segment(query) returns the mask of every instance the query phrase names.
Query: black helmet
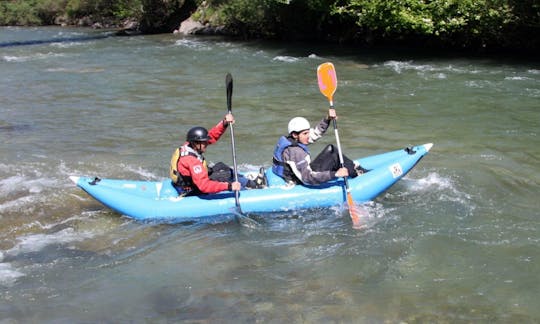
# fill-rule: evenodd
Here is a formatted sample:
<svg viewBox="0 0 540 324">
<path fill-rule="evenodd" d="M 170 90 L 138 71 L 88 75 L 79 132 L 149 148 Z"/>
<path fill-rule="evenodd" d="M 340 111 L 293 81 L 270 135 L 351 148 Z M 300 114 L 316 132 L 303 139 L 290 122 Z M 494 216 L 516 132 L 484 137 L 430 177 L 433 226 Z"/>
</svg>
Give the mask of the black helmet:
<svg viewBox="0 0 540 324">
<path fill-rule="evenodd" d="M 202 142 L 207 141 L 209 140 L 207 128 L 206 130 L 204 127 L 193 127 L 188 131 L 186 140 L 189 142 Z"/>
</svg>

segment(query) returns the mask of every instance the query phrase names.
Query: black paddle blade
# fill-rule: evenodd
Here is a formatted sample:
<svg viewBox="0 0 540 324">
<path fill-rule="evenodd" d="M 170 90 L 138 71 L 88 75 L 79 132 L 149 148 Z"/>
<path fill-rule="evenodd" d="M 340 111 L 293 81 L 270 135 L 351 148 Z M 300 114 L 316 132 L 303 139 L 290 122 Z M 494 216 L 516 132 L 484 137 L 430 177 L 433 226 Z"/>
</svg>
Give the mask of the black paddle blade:
<svg viewBox="0 0 540 324">
<path fill-rule="evenodd" d="M 258 228 L 259 228 L 261 224 L 247 215 L 243 214 L 239 207 L 235 207 L 237 208 L 231 208 L 230 211 L 235 215 L 236 219 L 242 226 L 253 229 Z"/>
<path fill-rule="evenodd" d="M 226 87 L 227 103 L 227 107 L 229 112 L 231 112 L 232 108 L 232 100 L 233 82 L 232 75 L 229 73 L 227 73 L 226 78 Z"/>
</svg>

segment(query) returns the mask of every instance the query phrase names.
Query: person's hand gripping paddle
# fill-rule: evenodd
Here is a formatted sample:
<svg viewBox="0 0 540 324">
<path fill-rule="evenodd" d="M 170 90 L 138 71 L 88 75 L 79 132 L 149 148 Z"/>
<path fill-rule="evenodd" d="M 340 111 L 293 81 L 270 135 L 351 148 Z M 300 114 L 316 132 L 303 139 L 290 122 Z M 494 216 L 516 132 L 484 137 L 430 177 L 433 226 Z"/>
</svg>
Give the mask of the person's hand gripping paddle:
<svg viewBox="0 0 540 324">
<path fill-rule="evenodd" d="M 334 109 L 333 102 L 333 96 L 337 88 L 337 76 L 333 63 L 327 62 L 318 66 L 317 71 L 318 82 L 319 88 L 322 94 L 327 97 L 331 109 Z M 346 197 L 350 215 L 353 224 L 353 228 L 358 229 L 362 227 L 360 216 L 367 216 L 367 212 L 355 204 L 351 194 L 347 177 L 343 177 L 346 191 Z M 341 147 L 336 119 L 334 117 L 333 122 L 340 163 L 340 167 L 344 167 L 344 161 Z"/>
</svg>

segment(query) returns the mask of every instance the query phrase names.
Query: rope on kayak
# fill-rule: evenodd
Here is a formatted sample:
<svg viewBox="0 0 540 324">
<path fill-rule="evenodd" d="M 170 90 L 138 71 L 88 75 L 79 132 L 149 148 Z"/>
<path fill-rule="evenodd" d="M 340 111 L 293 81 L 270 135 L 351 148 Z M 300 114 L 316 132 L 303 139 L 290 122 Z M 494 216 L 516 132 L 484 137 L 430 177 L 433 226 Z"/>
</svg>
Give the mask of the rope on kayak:
<svg viewBox="0 0 540 324">
<path fill-rule="evenodd" d="M 101 179 L 97 177 L 95 177 L 93 181 L 89 182 L 90 185 L 96 185 L 99 181 L 100 183 Z"/>
<path fill-rule="evenodd" d="M 416 153 L 416 152 L 412 146 L 410 147 L 406 147 L 404 150 L 410 155 L 412 155 Z"/>
</svg>

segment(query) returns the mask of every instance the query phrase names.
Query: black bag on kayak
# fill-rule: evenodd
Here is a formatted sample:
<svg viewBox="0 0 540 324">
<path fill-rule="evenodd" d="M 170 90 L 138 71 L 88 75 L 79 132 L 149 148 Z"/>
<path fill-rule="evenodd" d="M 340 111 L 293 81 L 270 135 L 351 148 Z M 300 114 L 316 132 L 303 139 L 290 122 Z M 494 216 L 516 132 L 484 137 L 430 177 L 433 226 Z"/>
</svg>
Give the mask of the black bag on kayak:
<svg viewBox="0 0 540 324">
<path fill-rule="evenodd" d="M 231 167 L 222 162 L 217 163 L 211 167 L 209 167 L 208 173 L 211 180 L 223 182 L 229 182 L 233 181 L 233 171 Z"/>
</svg>

